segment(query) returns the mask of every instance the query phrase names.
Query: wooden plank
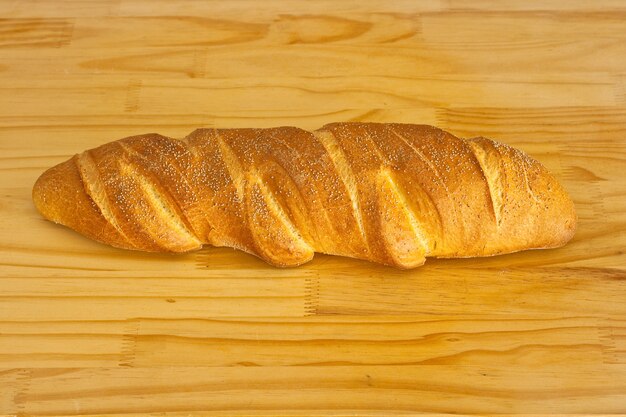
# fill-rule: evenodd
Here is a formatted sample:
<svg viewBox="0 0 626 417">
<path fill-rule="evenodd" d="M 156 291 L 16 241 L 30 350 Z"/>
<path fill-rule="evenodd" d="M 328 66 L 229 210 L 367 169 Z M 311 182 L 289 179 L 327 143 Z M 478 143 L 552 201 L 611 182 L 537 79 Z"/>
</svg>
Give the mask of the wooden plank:
<svg viewBox="0 0 626 417">
<path fill-rule="evenodd" d="M 624 304 L 618 301 L 624 297 L 626 273 L 620 269 L 598 268 L 532 267 L 528 268 L 508 266 L 505 260 L 499 260 L 501 267 L 473 268 L 470 261 L 459 264 L 454 261 L 440 261 L 434 260 L 411 275 L 371 268 L 368 275 L 355 276 L 337 269 L 337 265 L 328 262 L 328 270 L 315 283 L 318 295 L 314 310 L 316 314 L 351 314 L 368 315 L 389 314 L 483 314 L 487 315 L 510 314 L 531 314 L 536 316 L 562 314 L 571 317 L 584 310 L 585 314 L 610 317 L 625 313 Z"/>
<path fill-rule="evenodd" d="M 271 45 L 320 44 L 365 44 L 372 46 L 383 44 L 397 53 L 410 44 L 427 44 L 448 48 L 458 48 L 459 42 L 469 39 L 477 41 L 471 50 L 484 51 L 488 47 L 528 48 L 541 49 L 550 45 L 545 39 L 551 42 L 573 40 L 568 34 L 573 29 L 579 30 L 578 36 L 594 35 L 599 39 L 623 39 L 623 18 L 625 10 L 608 13 L 569 13 L 501 12 L 481 13 L 467 11 L 451 13 L 355 13 L 348 16 L 328 9 L 325 14 L 314 15 L 303 13 L 289 14 L 279 13 L 263 16 L 256 14 L 253 22 L 247 18 L 248 12 L 234 17 L 223 12 L 207 15 L 195 15 L 175 16 L 166 14 L 154 16 L 128 16 L 45 18 L 7 18 L 0 21 L 0 28 L 5 28 L 8 33 L 0 47 L 54 47 L 71 46 L 73 50 L 85 49 L 95 42 L 112 54 L 111 48 L 123 46 L 127 48 L 146 47 L 191 47 L 197 49 L 250 43 Z M 479 16 L 489 24 L 481 27 L 471 26 L 472 19 Z M 442 27 L 447 24 L 456 24 L 456 30 L 446 34 Z M 56 37 L 66 40 L 56 44 L 48 42 Z M 542 24 L 550 20 L 559 20 L 559 25 Z M 27 38 L 48 43 L 26 42 Z M 328 45 L 329 52 L 337 45 Z M 164 26 L 173 30 L 163 32 Z M 414 54 L 419 51 L 403 51 Z M 504 35 L 492 38 L 493 34 Z M 525 40 L 521 35 L 530 35 Z"/>
<path fill-rule="evenodd" d="M 578 76 L 578 82 L 584 84 L 602 85 L 604 75 L 623 71 L 619 61 L 612 61 L 611 57 L 624 53 L 623 38 L 589 38 L 585 41 L 575 42 L 563 40 L 561 44 L 538 44 L 531 47 L 523 45 L 494 45 L 476 38 L 477 46 L 470 50 L 463 47 L 461 41 L 447 45 L 422 40 L 395 47 L 383 43 L 343 44 L 272 44 L 255 49 L 253 44 L 226 44 L 213 47 L 162 47 L 146 49 L 138 46 L 120 49 L 120 46 L 104 46 L 97 50 L 87 47 L 37 48 L 7 48 L 2 54 L 12 59 L 0 66 L 0 79 L 31 79 L 40 72 L 36 69 L 37 62 L 45 62 L 52 76 L 66 77 L 73 73 L 85 76 L 123 76 L 138 79 L 164 78 L 181 79 L 199 79 L 291 77 L 294 73 L 306 78 L 329 77 L 345 78 L 358 77 L 381 77 L 410 79 L 440 74 L 484 76 L 481 81 L 498 81 L 486 75 L 490 71 L 504 79 L 525 74 L 528 82 L 540 83 L 545 76 L 544 84 L 559 84 L 558 79 L 563 76 L 561 84 L 571 82 L 566 78 Z M 582 106 L 595 104 L 581 100 L 571 103 Z M 279 68 L 271 65 L 274 58 L 283 63 Z M 363 56 L 361 48 L 368 48 L 370 55 Z M 37 50 L 40 58 L 33 58 L 32 50 Z M 581 81 L 585 73 L 594 74 Z M 609 62 L 602 67 L 599 62 Z M 494 48 L 498 50 L 498 54 L 493 53 Z"/>
<path fill-rule="evenodd" d="M 285 294 L 276 293 L 248 295 L 240 291 L 232 295 L 198 295 L 193 291 L 178 295 L 164 294 L 154 295 L 137 292 L 125 295 L 101 295 L 95 292 L 86 295 L 56 293 L 41 295 L 0 295 L 0 316 L 7 320 L 37 321 L 42 320 L 122 320 L 140 317 L 188 318 L 219 317 L 229 316 L 233 317 L 262 316 L 303 316 L 306 312 L 306 298 L 305 281 L 302 277 L 290 285 L 300 286 L 300 292 L 295 291 Z M 256 284 L 252 284 L 250 290 L 257 289 Z M 228 285 L 231 281 L 225 280 L 223 284 Z"/>
<path fill-rule="evenodd" d="M 270 15 L 294 13 L 315 14 L 325 10 L 340 13 L 394 13 L 434 11 L 445 9 L 446 0 L 435 0 L 427 2 L 415 2 L 408 0 L 397 1 L 391 4 L 383 0 L 364 2 L 356 0 L 338 2 L 331 0 L 323 0 L 310 3 L 303 3 L 297 0 L 269 0 L 264 2 L 263 7 L 259 7 L 255 0 L 240 0 L 232 2 L 225 2 L 218 0 L 197 1 L 193 0 L 184 0 L 174 3 L 164 0 L 151 1 L 147 0 L 65 0 L 61 9 L 55 1 L 47 0 L 25 0 L 23 1 L 8 1 L 1 11 L 12 17 L 45 17 L 100 16 L 186 16 L 218 14 L 239 17 L 244 13 L 250 14 L 254 11 L 254 18 L 260 19 Z"/>
<path fill-rule="evenodd" d="M 12 1 L 0 2 L 0 11 L 3 16 L 14 18 L 18 17 L 23 18 L 50 18 L 72 16 L 97 16 L 108 15 L 115 7 L 118 1 L 102 0 L 67 0 L 63 2 L 63 7 L 59 7 L 59 3 L 48 0 L 18 0 Z"/>
<path fill-rule="evenodd" d="M 486 137 L 503 137 L 508 140 L 519 141 L 523 140 L 532 141 L 555 142 L 569 145 L 570 150 L 575 150 L 572 141 L 579 145 L 583 142 L 592 143 L 600 148 L 615 150 L 619 152 L 623 151 L 624 137 L 621 133 L 626 129 L 626 110 L 621 106 L 613 106 L 603 107 L 595 106 L 585 107 L 567 106 L 548 109 L 526 108 L 497 108 L 493 107 L 479 108 L 468 107 L 439 109 L 437 113 L 438 123 L 445 125 L 462 135 L 469 136 L 475 135 L 479 132 Z"/>
<path fill-rule="evenodd" d="M 615 105 L 615 83 L 609 82 L 596 84 L 561 81 L 551 83 L 539 82 L 515 76 L 500 80 L 487 80 L 470 76 L 462 77 L 435 76 L 421 79 L 401 80 L 384 77 L 325 78 L 317 81 L 300 78 L 225 80 L 200 79 L 196 80 L 182 80 L 152 79 L 139 82 L 118 80 L 99 83 L 87 79 L 55 80 L 53 84 L 36 82 L 22 83 L 16 81 L 7 87 L 0 86 L 0 93 L 14 97 L 10 104 L 0 104 L 0 108 L 5 116 L 20 116 L 34 112 L 47 116 L 68 116 L 74 114 L 97 115 L 124 111 L 147 114 L 170 114 L 174 105 L 179 113 L 201 114 L 236 108 L 243 111 L 261 107 L 270 110 L 310 111 L 322 107 L 329 112 L 342 111 L 348 108 L 360 109 L 458 106 L 476 105 L 487 107 L 526 107 L 530 101 L 538 107 L 562 106 L 571 103 L 602 106 Z M 67 99 L 55 106 L 40 100 L 40 94 L 50 95 L 63 94 Z"/>
<path fill-rule="evenodd" d="M 117 321 L 105 321 L 53 322 L 43 320 L 38 322 L 11 321 L 3 319 L 0 323 L 0 365 L 6 368 L 47 367 L 114 367 L 125 361 L 129 354 L 132 343 L 130 337 L 134 334 L 135 324 L 131 322 Z"/>
<path fill-rule="evenodd" d="M 626 327 L 623 321 L 582 317 L 540 319 L 501 315 L 497 317 L 469 316 L 378 316 L 374 318 L 355 316 L 294 318 L 290 319 L 266 317 L 181 319 L 143 318 L 125 320 L 15 321 L 3 320 L 0 324 L 0 366 L 19 368 L 97 367 L 256 366 L 322 366 L 403 365 L 513 366 L 528 365 L 607 364 L 626 363 L 626 356 L 622 347 Z"/>
<path fill-rule="evenodd" d="M 26 414 L 92 414 L 198 412 L 245 413 L 251 409 L 262 415 L 274 415 L 282 413 L 313 413 L 326 414 L 331 410 L 341 413 L 377 412 L 381 414 L 396 413 L 455 413 L 465 410 L 473 414 L 488 413 L 591 413 L 598 409 L 607 414 L 624 412 L 626 382 L 621 376 L 626 372 L 625 365 L 579 366 L 575 368 L 558 366 L 512 366 L 508 367 L 476 366 L 415 365 L 407 366 L 272 367 L 217 367 L 32 369 L 27 372 L 26 385 L 13 406 Z M 8 376 L 19 374 L 20 370 L 7 371 Z M 518 403 L 519 398 L 524 398 L 524 403 Z"/>
<path fill-rule="evenodd" d="M 0 297 L 0 313 L 9 320 L 39 321 L 48 319 L 53 320 L 91 320 L 95 317 L 104 320 L 121 320 L 137 317 L 200 318 L 208 316 L 221 317 L 231 317 L 267 315 L 272 316 L 304 316 L 304 294 L 300 296 L 236 297 L 195 297 L 191 296 L 172 298 L 135 296 L 127 297 L 102 297 L 96 296 L 88 297 L 64 296 L 46 297 Z"/>
<path fill-rule="evenodd" d="M 567 11 L 578 12 L 586 12 L 593 11 L 610 13 L 617 11 L 624 11 L 626 7 L 621 0 L 605 0 L 601 2 L 590 2 L 583 0 L 546 0 L 539 2 L 521 2 L 517 0 L 502 0 L 497 2 L 492 2 L 488 0 L 481 0 L 469 2 L 462 0 L 447 0 L 446 5 L 452 10 L 458 9 L 464 11 L 468 10 L 485 11 L 501 10 L 506 11 L 550 11 L 562 13 Z"/>
<path fill-rule="evenodd" d="M 232 320 L 215 321 L 211 320 L 181 321 L 141 320 L 130 365 L 135 367 L 152 366 L 289 366 L 431 365 L 500 365 L 505 366 L 568 363 L 617 363 L 625 357 L 610 345 L 616 337 L 608 334 L 604 339 L 599 338 L 599 328 L 593 319 L 526 320 L 515 318 L 494 319 L 441 317 L 378 317 L 374 320 L 348 316 L 341 319 L 326 317 L 288 321 Z M 610 326 L 619 329 L 620 324 L 614 321 Z"/>
</svg>

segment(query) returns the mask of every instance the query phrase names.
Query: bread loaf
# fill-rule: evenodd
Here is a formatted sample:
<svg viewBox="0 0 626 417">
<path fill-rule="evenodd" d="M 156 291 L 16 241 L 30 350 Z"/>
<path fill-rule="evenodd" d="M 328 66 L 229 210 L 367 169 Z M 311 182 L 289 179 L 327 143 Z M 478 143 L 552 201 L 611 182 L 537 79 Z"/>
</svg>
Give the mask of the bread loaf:
<svg viewBox="0 0 626 417">
<path fill-rule="evenodd" d="M 81 153 L 45 172 L 34 185 L 33 201 L 43 216 L 101 242 L 121 248 L 160 252 L 188 252 L 206 245 L 232 247 L 257 256 L 275 266 L 296 266 L 311 260 L 315 252 L 351 257 L 403 268 L 412 268 L 423 264 L 426 257 L 469 257 L 498 255 L 527 249 L 552 248 L 564 245 L 575 234 L 576 218 L 573 203 L 562 187 L 542 165 L 517 149 L 483 138 L 463 140 L 433 126 L 377 123 L 332 123 L 312 132 L 293 127 L 258 129 L 199 129 L 180 140 L 152 134 L 129 137 Z"/>
</svg>

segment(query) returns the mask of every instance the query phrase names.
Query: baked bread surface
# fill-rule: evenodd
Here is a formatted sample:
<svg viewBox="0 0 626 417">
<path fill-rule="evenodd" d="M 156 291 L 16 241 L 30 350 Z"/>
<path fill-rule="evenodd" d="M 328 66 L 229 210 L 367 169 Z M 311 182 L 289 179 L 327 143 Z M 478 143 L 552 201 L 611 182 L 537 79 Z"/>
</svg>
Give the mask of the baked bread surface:
<svg viewBox="0 0 626 417">
<path fill-rule="evenodd" d="M 106 244 L 122 248 L 158 252 L 188 252 L 207 245 L 232 247 L 255 255 L 276 266 L 296 266 L 311 260 L 315 252 L 358 258 L 401 268 L 412 268 L 424 264 L 426 257 L 471 257 L 503 254 L 522 250 L 560 247 L 572 238 L 576 227 L 576 216 L 573 203 L 561 185 L 540 163 L 515 148 L 484 138 L 462 139 L 433 126 L 385 123 L 332 123 L 312 132 L 293 127 L 258 129 L 199 129 L 179 140 L 152 133 L 129 137 L 88 150 L 44 172 L 33 187 L 33 202 L 44 217 Z"/>
</svg>

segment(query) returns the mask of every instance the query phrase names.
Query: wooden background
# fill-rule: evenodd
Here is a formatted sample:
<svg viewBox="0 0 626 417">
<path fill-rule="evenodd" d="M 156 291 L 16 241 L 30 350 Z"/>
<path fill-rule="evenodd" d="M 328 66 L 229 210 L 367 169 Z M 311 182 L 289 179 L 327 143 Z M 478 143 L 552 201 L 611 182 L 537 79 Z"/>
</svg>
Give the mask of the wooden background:
<svg viewBox="0 0 626 417">
<path fill-rule="evenodd" d="M 73 1 L 20 0 L 0 1 L 0 413 L 26 415 L 123 414 L 371 415 L 425 413 L 441 414 L 626 413 L 626 12 L 625 1 L 356 1 L 167 1 L 163 0 Z M 574 198 L 581 223 L 573 241 L 562 249 L 471 260 L 429 260 L 423 268 L 405 272 L 353 260 L 322 256 L 298 269 L 275 269 L 250 256 L 228 249 L 208 249 L 178 257 L 134 253 L 106 247 L 41 219 L 30 200 L 31 186 L 43 170 L 85 149 L 129 135 L 152 132 L 181 137 L 198 126 L 257 127 L 288 124 L 308 128 L 349 120 L 431 123 L 463 136 L 486 135 L 527 151 L 554 172 Z"/>
</svg>

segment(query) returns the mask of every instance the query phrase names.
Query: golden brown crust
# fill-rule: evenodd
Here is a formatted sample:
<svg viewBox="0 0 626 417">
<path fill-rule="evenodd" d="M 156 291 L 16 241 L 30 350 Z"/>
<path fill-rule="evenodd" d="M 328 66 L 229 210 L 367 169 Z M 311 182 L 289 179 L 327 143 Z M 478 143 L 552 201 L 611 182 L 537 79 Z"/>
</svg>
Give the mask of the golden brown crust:
<svg viewBox="0 0 626 417">
<path fill-rule="evenodd" d="M 483 138 L 463 140 L 435 127 L 420 125 L 365 123 L 331 123 L 311 133 L 294 127 L 263 129 L 198 129 L 182 140 L 151 134 L 130 137 L 86 151 L 43 173 L 33 188 L 33 199 L 39 211 L 48 219 L 65 225 L 89 237 L 117 247 L 149 251 L 184 252 L 200 248 L 203 244 L 233 247 L 255 255 L 276 266 L 295 266 L 309 261 L 316 252 L 352 257 L 403 268 L 419 267 L 427 257 L 466 257 L 495 255 L 527 249 L 558 247 L 570 240 L 577 224 L 573 203 L 565 191 L 543 166 L 517 149 Z"/>
</svg>

